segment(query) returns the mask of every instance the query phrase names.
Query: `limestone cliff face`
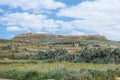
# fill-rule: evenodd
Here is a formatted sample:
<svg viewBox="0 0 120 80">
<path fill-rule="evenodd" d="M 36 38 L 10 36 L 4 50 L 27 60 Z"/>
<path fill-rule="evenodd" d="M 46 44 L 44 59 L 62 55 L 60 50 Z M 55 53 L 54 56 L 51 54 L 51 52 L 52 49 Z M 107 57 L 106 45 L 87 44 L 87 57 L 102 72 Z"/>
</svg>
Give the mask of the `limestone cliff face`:
<svg viewBox="0 0 120 80">
<path fill-rule="evenodd" d="M 25 34 L 21 34 L 14 37 L 13 40 L 26 40 L 24 39 L 28 40 L 30 39 L 31 40 L 39 41 L 39 40 L 44 38 L 45 39 L 59 39 L 57 40 L 62 39 L 72 39 L 85 40 L 107 40 L 106 37 L 105 37 L 101 35 L 91 35 L 77 36 L 71 36 L 63 35 L 59 35 L 45 34 L 35 34 L 31 33 L 27 33 Z"/>
</svg>

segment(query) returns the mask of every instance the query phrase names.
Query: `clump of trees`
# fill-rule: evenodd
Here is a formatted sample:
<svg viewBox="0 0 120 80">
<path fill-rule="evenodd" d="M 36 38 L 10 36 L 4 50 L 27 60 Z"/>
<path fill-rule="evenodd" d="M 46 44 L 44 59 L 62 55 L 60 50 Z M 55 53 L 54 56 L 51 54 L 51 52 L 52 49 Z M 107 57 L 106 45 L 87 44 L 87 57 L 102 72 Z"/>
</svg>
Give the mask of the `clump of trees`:
<svg viewBox="0 0 120 80">
<path fill-rule="evenodd" d="M 104 64 L 112 63 L 119 64 L 120 62 L 120 49 L 116 48 L 117 49 L 109 48 L 90 48 L 92 49 L 88 48 L 86 48 L 84 49 L 77 54 L 71 54 L 66 51 L 68 50 L 62 49 L 48 50 L 49 51 L 45 52 L 40 51 L 37 55 L 31 56 L 30 55 L 29 59 L 41 60 L 45 60 L 50 62 L 63 61 L 78 62 L 93 63 L 106 63 Z"/>
</svg>

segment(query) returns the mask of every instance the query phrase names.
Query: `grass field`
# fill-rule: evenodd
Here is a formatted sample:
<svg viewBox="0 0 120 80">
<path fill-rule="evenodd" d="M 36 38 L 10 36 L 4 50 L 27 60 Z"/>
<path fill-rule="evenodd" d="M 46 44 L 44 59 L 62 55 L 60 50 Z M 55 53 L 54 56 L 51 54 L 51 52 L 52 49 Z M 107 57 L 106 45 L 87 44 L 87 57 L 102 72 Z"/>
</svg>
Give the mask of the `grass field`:
<svg viewBox="0 0 120 80">
<path fill-rule="evenodd" d="M 120 64 L 114 65 L 116 64 L 103 64 L 81 63 L 62 62 L 60 62 L 48 63 L 44 61 L 32 60 L 1 60 L 0 63 L 0 77 L 3 78 L 18 80 L 47 80 L 51 79 L 56 80 L 117 80 L 114 78 L 119 77 L 120 77 Z"/>
</svg>

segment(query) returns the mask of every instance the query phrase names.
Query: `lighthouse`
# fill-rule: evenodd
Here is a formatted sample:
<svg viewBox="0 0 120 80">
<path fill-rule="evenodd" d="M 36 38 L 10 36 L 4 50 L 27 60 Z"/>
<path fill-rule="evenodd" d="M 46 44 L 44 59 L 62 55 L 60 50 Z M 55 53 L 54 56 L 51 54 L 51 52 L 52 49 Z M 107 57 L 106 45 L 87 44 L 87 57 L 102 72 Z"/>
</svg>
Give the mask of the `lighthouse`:
<svg viewBox="0 0 120 80">
<path fill-rule="evenodd" d="M 28 35 L 32 34 L 31 30 L 29 28 L 26 33 Z"/>
<path fill-rule="evenodd" d="M 31 33 L 30 28 L 29 30 L 28 28 L 27 33 Z"/>
</svg>

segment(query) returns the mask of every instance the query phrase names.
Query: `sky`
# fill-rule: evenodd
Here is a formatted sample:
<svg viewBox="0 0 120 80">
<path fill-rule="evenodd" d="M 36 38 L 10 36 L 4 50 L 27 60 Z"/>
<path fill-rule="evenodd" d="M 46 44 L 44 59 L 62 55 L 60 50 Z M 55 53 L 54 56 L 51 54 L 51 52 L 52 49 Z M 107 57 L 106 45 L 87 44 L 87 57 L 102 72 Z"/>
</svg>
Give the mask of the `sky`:
<svg viewBox="0 0 120 80">
<path fill-rule="evenodd" d="M 42 33 L 64 35 L 93 35 L 97 34 L 101 35 L 106 36 L 107 39 L 113 40 L 120 41 L 120 0 L 0 0 L 0 38 L 11 39 L 16 35 L 25 33 L 29 30 L 34 33 Z"/>
</svg>

